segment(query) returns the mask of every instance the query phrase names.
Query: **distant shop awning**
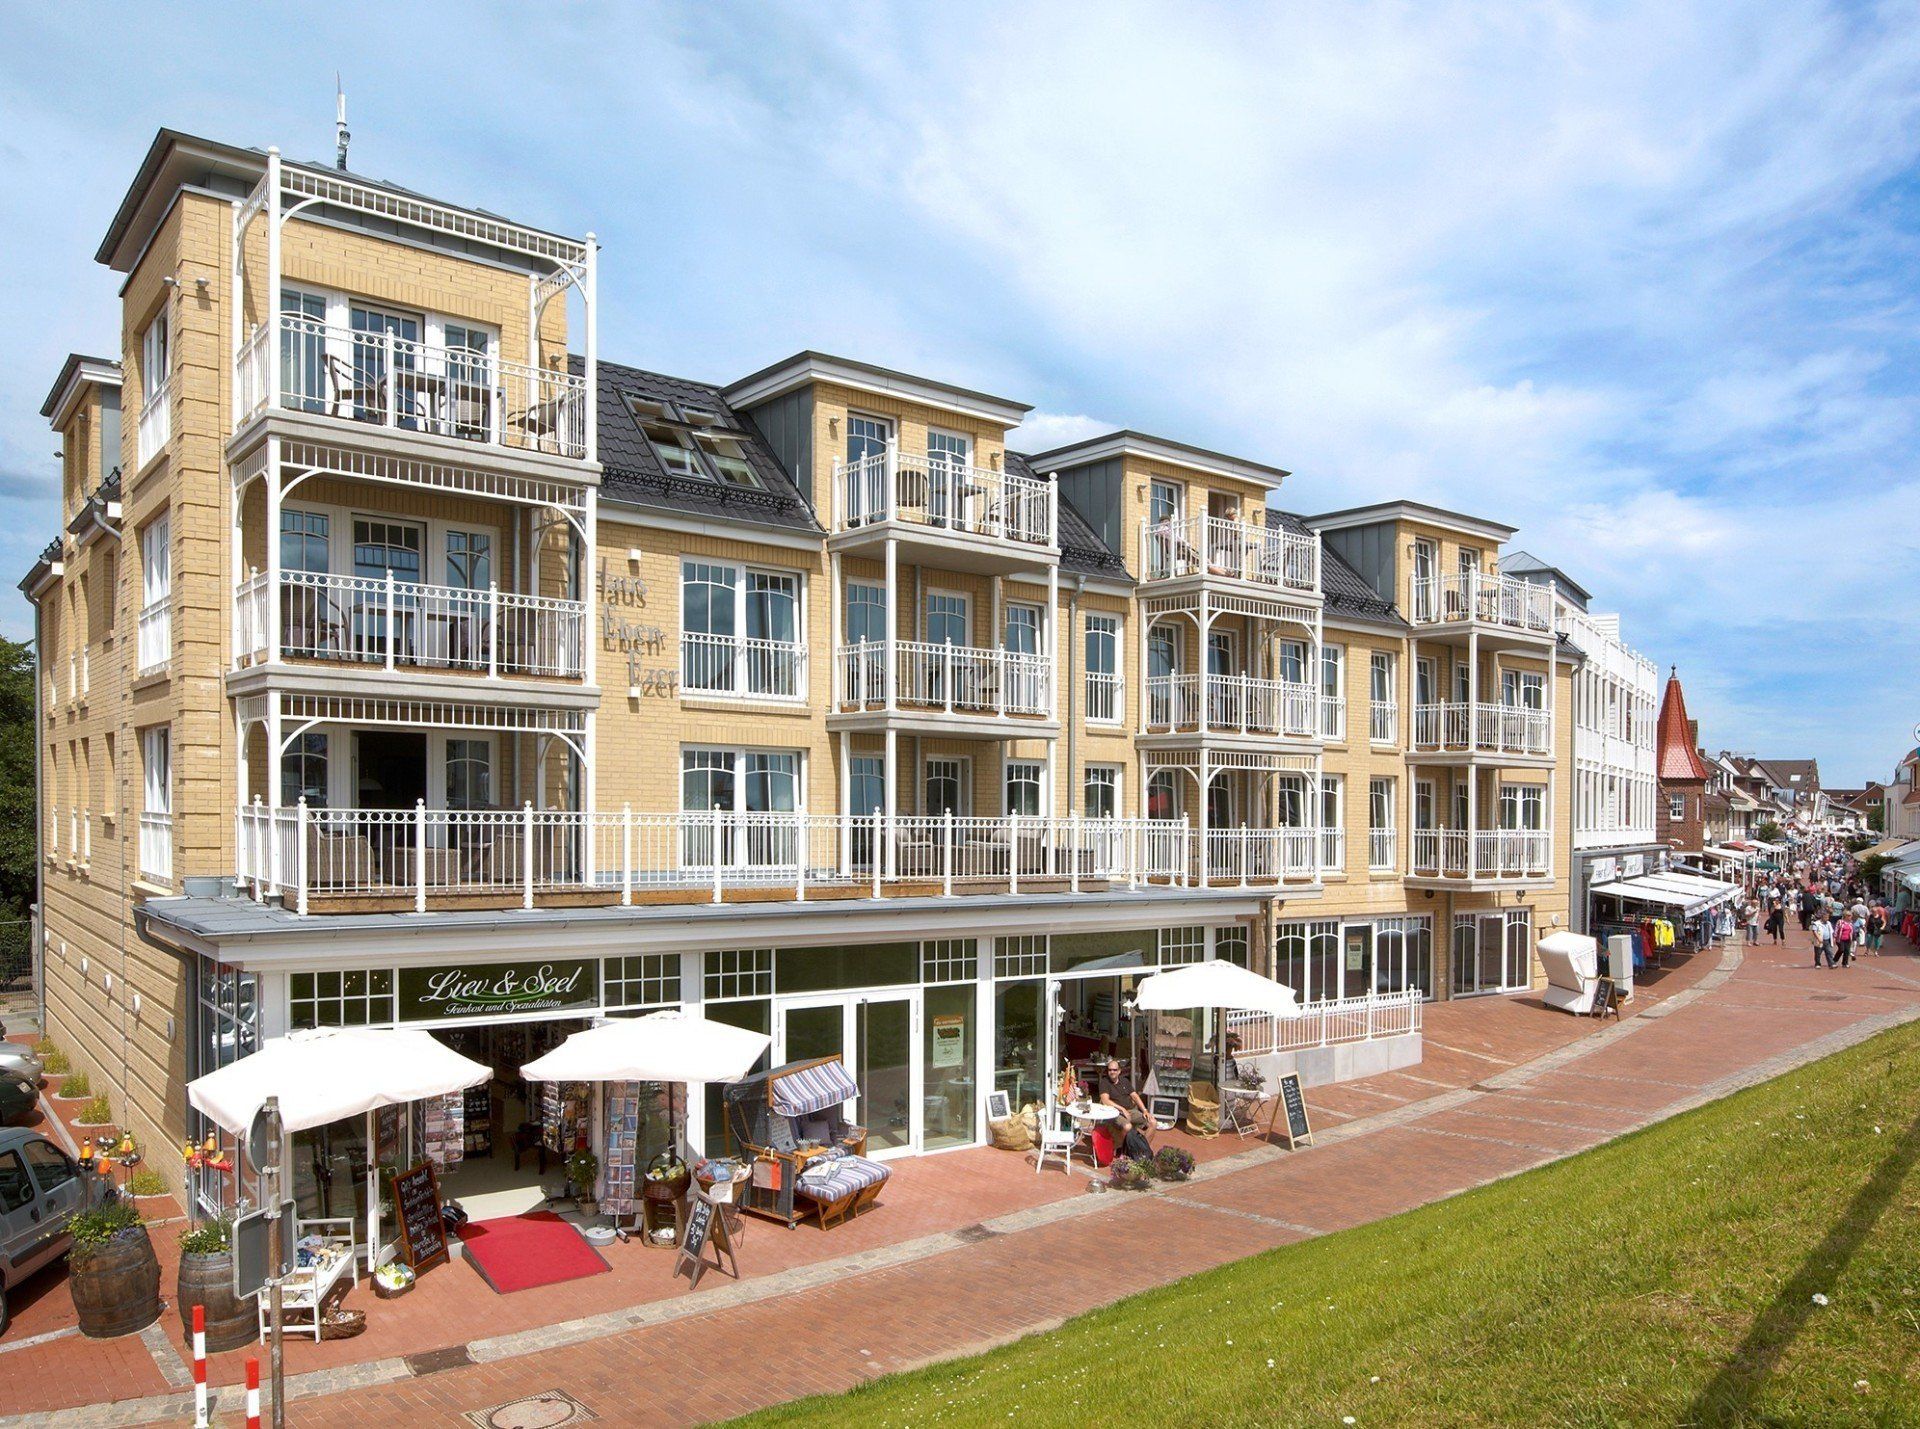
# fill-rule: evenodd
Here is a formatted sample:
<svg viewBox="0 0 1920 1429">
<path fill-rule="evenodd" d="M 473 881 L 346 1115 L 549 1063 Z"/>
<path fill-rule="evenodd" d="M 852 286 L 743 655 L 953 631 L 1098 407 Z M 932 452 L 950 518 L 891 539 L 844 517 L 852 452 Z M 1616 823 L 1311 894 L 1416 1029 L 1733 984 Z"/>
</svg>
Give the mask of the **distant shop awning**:
<svg viewBox="0 0 1920 1429">
<path fill-rule="evenodd" d="M 1712 908 L 1737 896 L 1740 891 L 1738 887 L 1671 871 L 1666 871 L 1599 885 L 1592 889 L 1593 893 L 1665 908 L 1677 908 L 1689 916 Z"/>
<path fill-rule="evenodd" d="M 1744 863 L 1756 856 L 1753 851 L 1734 847 L 1721 847 L 1709 846 L 1702 849 L 1704 856 L 1727 862 Z"/>
<path fill-rule="evenodd" d="M 1854 856 L 1858 860 L 1881 856 L 1893 856 L 1911 847 L 1911 841 L 1898 837 L 1884 839 Z"/>
</svg>

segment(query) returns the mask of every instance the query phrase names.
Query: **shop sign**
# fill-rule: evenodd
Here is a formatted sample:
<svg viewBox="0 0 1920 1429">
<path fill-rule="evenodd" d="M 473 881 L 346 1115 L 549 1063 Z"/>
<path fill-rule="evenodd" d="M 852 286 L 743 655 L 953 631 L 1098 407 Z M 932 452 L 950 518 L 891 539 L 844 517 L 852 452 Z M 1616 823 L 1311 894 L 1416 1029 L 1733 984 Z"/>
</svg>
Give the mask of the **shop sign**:
<svg viewBox="0 0 1920 1429">
<path fill-rule="evenodd" d="M 550 959 L 504 963 L 403 967 L 398 972 L 398 1018 L 403 1023 L 507 1015 L 535 1015 L 597 1008 L 600 1002 L 597 959 Z"/>
<path fill-rule="evenodd" d="M 966 1061 L 965 1014 L 941 1014 L 932 1018 L 933 1045 L 930 1066 L 943 1068 L 962 1066 Z"/>
<path fill-rule="evenodd" d="M 1610 857 L 1593 860 L 1590 865 L 1589 886 L 1611 882 L 1617 880 L 1619 864 L 1617 858 Z"/>
<path fill-rule="evenodd" d="M 1646 856 L 1642 854 L 1628 855 L 1623 860 L 1623 874 L 1628 877 L 1635 877 L 1643 875 L 1646 871 Z"/>
</svg>

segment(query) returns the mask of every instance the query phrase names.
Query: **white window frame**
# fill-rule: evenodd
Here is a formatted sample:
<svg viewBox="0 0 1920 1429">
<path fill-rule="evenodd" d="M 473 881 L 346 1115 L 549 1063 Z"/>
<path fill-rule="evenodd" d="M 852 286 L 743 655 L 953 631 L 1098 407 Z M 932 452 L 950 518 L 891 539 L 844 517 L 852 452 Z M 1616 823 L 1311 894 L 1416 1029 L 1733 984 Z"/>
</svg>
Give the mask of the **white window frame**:
<svg viewBox="0 0 1920 1429">
<path fill-rule="evenodd" d="M 1330 642 L 1321 644 L 1316 682 L 1318 689 L 1321 737 L 1329 740 L 1342 741 L 1346 738 L 1346 646 Z M 1328 689 L 1328 666 L 1331 661 L 1333 682 L 1331 694 Z"/>
<path fill-rule="evenodd" d="M 1341 774 L 1322 774 L 1316 811 L 1320 828 L 1321 854 L 1320 864 L 1323 868 L 1337 872 L 1346 869 L 1346 814 L 1344 798 L 1345 780 Z"/>
<path fill-rule="evenodd" d="M 739 561 L 688 556 L 681 560 L 679 620 L 681 656 L 680 691 L 682 699 L 714 698 L 802 704 L 808 697 L 807 582 L 804 571 Z M 691 572 L 703 568 L 732 572 L 732 635 L 719 635 L 688 630 L 686 596 Z M 791 583 L 794 608 L 794 639 L 780 642 L 747 634 L 752 581 L 757 577 Z M 727 686 L 695 682 L 696 664 L 707 663 L 698 652 L 716 652 L 723 648 L 732 651 L 726 665 L 732 679 Z M 763 655 L 771 670 L 783 661 L 790 662 L 792 691 L 755 688 L 756 651 Z"/>
<path fill-rule="evenodd" d="M 1089 763 L 1083 768 L 1082 793 L 1082 814 L 1087 817 L 1123 817 L 1124 766 L 1119 764 L 1101 763 Z M 1111 793 L 1111 813 L 1105 816 L 1094 814 L 1087 798 L 1088 791 L 1103 784 Z"/>
<path fill-rule="evenodd" d="M 973 805 L 973 769 L 970 755 L 923 755 L 919 793 L 923 809 L 931 817 L 932 803 L 927 797 L 936 765 L 951 765 L 958 793 L 957 806 L 953 813 L 955 818 L 971 817 Z M 949 777 L 943 769 L 941 778 Z"/>
<path fill-rule="evenodd" d="M 1037 817 L 1044 817 L 1048 814 L 1051 804 L 1046 775 L 1047 766 L 1044 760 L 1008 759 L 1003 766 L 1001 786 L 1003 816 L 1014 816 L 1011 796 L 1018 770 L 1030 770 L 1032 783 L 1036 790 Z M 1029 782 L 1024 777 L 1017 782 Z"/>
<path fill-rule="evenodd" d="M 172 882 L 172 824 L 171 731 L 169 725 L 155 725 L 141 729 L 142 765 L 142 812 L 140 821 L 139 864 L 142 876 L 164 883 Z"/>
<path fill-rule="evenodd" d="M 1124 623 L 1119 615 L 1103 612 L 1087 612 L 1083 633 L 1083 656 L 1086 674 L 1085 704 L 1089 723 L 1118 725 L 1124 723 L 1125 711 L 1123 654 L 1124 648 Z M 1091 655 L 1097 638 L 1110 647 L 1111 670 L 1095 671 Z M 1109 712 L 1095 713 L 1103 708 Z"/>
<path fill-rule="evenodd" d="M 1397 780 L 1388 776 L 1374 776 L 1369 778 L 1369 868 L 1378 871 L 1390 871 L 1397 865 Z"/>
</svg>

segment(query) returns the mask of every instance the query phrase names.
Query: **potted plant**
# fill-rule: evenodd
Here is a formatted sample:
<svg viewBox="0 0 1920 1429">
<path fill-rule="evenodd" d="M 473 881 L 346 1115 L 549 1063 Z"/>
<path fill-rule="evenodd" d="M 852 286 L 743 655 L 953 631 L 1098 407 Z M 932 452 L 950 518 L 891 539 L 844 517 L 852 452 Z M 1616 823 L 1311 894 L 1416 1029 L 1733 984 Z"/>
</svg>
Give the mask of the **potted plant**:
<svg viewBox="0 0 1920 1429">
<path fill-rule="evenodd" d="M 40 1056 L 44 1072 L 49 1076 L 65 1076 L 71 1072 L 71 1064 L 66 1054 L 62 1051 L 50 1040 L 43 1039 L 36 1045 L 36 1052 Z"/>
<path fill-rule="evenodd" d="M 91 1096 L 75 1119 L 77 1124 L 90 1127 L 101 1126 L 111 1126 L 112 1122 L 110 1100 L 105 1093 Z M 103 1146 L 108 1138 L 102 1137 Z"/>
<path fill-rule="evenodd" d="M 204 1329 L 209 1351 L 216 1352 L 237 1348 L 252 1341 L 257 1331 L 257 1317 L 251 1300 L 242 1300 L 233 1294 L 233 1266 L 230 1217 L 225 1215 L 199 1223 L 181 1236 L 179 1246 L 181 1254 L 175 1292 L 184 1331 L 190 1339 L 192 1331 L 192 1307 L 197 1304 L 204 1308 Z"/>
<path fill-rule="evenodd" d="M 146 1227 L 132 1203 L 117 1198 L 79 1212 L 70 1223 L 72 1245 L 69 1253 L 70 1289 L 81 1332 L 91 1338 L 112 1338 L 138 1332 L 160 1316 L 159 1265 Z"/>
<path fill-rule="evenodd" d="M 86 1100 L 93 1094 L 88 1075 L 85 1071 L 76 1071 L 65 1075 L 58 1091 L 53 1094 L 59 1101 Z"/>
<path fill-rule="evenodd" d="M 1122 1155 L 1114 1158 L 1109 1169 L 1109 1185 L 1115 1190 L 1142 1191 L 1147 1189 L 1154 1177 L 1150 1160 L 1143 1158 L 1137 1159 Z"/>
<path fill-rule="evenodd" d="M 596 1188 L 600 1165 L 598 1156 L 585 1146 L 581 1146 L 570 1155 L 566 1163 L 569 1180 L 578 1199 L 580 1208 L 586 1215 L 595 1215 L 598 1211 Z"/>
<path fill-rule="evenodd" d="M 1166 1146 L 1159 1149 L 1153 1156 L 1154 1170 L 1160 1179 L 1170 1182 L 1184 1182 L 1191 1177 L 1195 1164 L 1194 1159 L 1190 1153 L 1176 1146 Z"/>
</svg>

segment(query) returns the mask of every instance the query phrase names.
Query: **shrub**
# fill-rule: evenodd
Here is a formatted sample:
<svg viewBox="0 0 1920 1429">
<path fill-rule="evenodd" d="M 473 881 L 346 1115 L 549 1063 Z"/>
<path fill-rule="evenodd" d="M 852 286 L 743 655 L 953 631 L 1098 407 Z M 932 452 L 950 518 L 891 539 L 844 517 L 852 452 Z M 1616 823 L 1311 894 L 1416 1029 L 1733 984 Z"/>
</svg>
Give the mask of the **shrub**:
<svg viewBox="0 0 1920 1429">
<path fill-rule="evenodd" d="M 76 1118 L 78 1124 L 90 1126 L 110 1125 L 112 1118 L 111 1108 L 108 1096 L 104 1093 L 91 1096 Z"/>
<path fill-rule="evenodd" d="M 71 1262 L 82 1263 L 117 1236 L 143 1224 L 137 1209 L 127 1200 L 114 1200 L 81 1212 L 72 1219 L 69 1228 L 72 1239 Z"/>
<path fill-rule="evenodd" d="M 49 1040 L 43 1039 L 36 1047 L 36 1052 L 40 1056 L 44 1070 L 49 1075 L 66 1075 L 71 1069 L 70 1059 Z"/>
<path fill-rule="evenodd" d="M 229 1250 L 231 1246 L 231 1216 L 222 1215 L 202 1222 L 181 1236 L 179 1244 L 183 1254 L 214 1254 Z"/>
<path fill-rule="evenodd" d="M 166 1182 L 159 1172 L 151 1168 L 143 1167 L 133 1172 L 127 1183 L 128 1192 L 136 1196 L 155 1196 L 165 1194 L 167 1190 Z"/>
<path fill-rule="evenodd" d="M 59 1095 L 64 1098 L 83 1098 L 91 1095 L 91 1085 L 87 1072 L 81 1071 L 68 1075 L 61 1087 Z"/>
</svg>

